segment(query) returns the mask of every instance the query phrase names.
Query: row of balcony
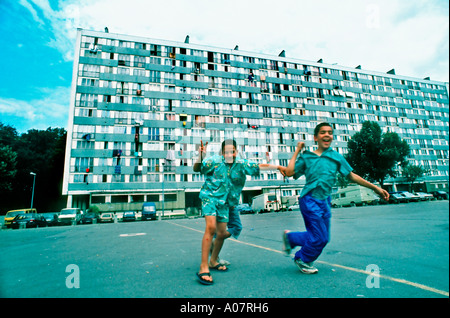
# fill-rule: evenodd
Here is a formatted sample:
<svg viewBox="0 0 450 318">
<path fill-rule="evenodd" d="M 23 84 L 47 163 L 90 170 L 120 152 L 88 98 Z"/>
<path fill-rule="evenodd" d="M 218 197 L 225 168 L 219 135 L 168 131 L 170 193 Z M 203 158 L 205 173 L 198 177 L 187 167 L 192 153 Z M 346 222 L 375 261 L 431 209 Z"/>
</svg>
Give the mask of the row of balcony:
<svg viewBox="0 0 450 318">
<path fill-rule="evenodd" d="M 378 79 L 373 80 L 356 76 L 347 76 L 348 72 L 343 71 L 344 75 L 333 73 L 327 71 L 317 72 L 302 68 L 300 69 L 284 67 L 263 63 L 262 64 L 228 60 L 214 60 L 213 63 L 226 64 L 238 68 L 242 68 L 250 70 L 275 70 L 286 74 L 290 74 L 302 76 L 314 76 L 339 81 L 357 82 L 364 84 L 379 86 L 389 86 L 395 88 L 420 91 L 430 93 L 447 94 L 445 86 L 439 89 L 426 87 L 426 85 L 410 81 L 412 84 L 402 83 L 400 80 L 391 82 L 388 78 L 382 80 Z M 126 66 L 142 68 L 149 70 L 189 74 L 194 73 L 220 77 L 242 79 L 247 79 L 248 74 L 242 74 L 219 71 L 212 69 L 202 68 L 202 65 L 208 65 L 208 59 L 204 57 L 178 54 L 170 57 L 182 61 L 187 61 L 197 63 L 197 66 L 191 67 L 186 67 L 148 63 L 144 63 L 140 61 L 136 62 L 132 62 L 123 60 L 115 60 L 98 58 L 99 54 L 94 57 L 80 56 L 80 64 L 102 65 L 115 67 L 119 66 Z M 130 50 L 128 47 L 123 49 Z"/>
<path fill-rule="evenodd" d="M 371 98 L 363 94 L 361 89 L 355 88 L 348 89 L 348 91 L 336 90 L 330 84 L 320 84 L 308 86 L 311 89 L 321 86 L 316 92 L 312 91 L 294 91 L 285 89 L 284 85 L 274 84 L 273 88 L 265 88 L 250 86 L 223 84 L 216 85 L 230 86 L 231 90 L 225 89 L 229 92 L 243 92 L 252 96 L 249 98 L 241 98 L 229 96 L 223 96 L 213 95 L 210 89 L 211 84 L 206 82 L 201 82 L 182 80 L 174 80 L 176 85 L 166 91 L 150 91 L 133 88 L 112 88 L 93 86 L 77 86 L 76 91 L 79 93 L 112 96 L 120 95 L 153 98 L 181 100 L 196 100 L 208 102 L 216 102 L 234 104 L 252 103 L 253 104 L 272 104 L 276 106 L 282 106 L 284 102 L 274 100 L 260 99 L 256 98 L 256 94 L 268 93 L 278 95 L 285 96 L 285 99 L 294 98 L 305 98 L 322 99 L 330 101 L 363 103 L 369 105 L 389 105 L 404 108 L 415 108 L 411 102 L 420 103 L 430 100 L 440 103 L 448 103 L 448 98 L 434 98 L 427 99 L 422 96 L 416 95 L 410 95 L 402 97 L 403 101 L 396 100 L 397 97 L 393 94 L 377 92 L 370 95 L 376 98 Z M 208 94 L 186 93 L 185 88 L 196 89 L 208 89 Z M 440 110 L 448 112 L 448 108 L 443 108 L 433 107 Z M 389 100 L 379 100 L 378 97 L 387 97 Z M 118 82 L 124 82 L 126 78 L 118 78 Z M 175 92 L 175 86 L 181 88 L 181 91 Z M 143 80 L 138 83 L 148 83 L 148 80 Z M 130 76 L 113 74 L 110 76 Z"/>
</svg>

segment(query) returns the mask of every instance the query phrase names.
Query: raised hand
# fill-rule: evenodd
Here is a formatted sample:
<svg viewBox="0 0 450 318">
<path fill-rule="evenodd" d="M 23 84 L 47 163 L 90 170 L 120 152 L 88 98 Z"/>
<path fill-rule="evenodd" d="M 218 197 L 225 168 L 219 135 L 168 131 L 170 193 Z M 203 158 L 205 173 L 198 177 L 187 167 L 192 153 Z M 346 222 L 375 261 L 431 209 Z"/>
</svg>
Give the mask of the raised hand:
<svg viewBox="0 0 450 318">
<path fill-rule="evenodd" d="M 199 150 L 200 155 L 202 159 L 206 156 L 206 152 L 208 151 L 206 151 L 208 143 L 207 141 L 204 145 L 202 140 L 201 139 L 201 144 Z"/>
</svg>

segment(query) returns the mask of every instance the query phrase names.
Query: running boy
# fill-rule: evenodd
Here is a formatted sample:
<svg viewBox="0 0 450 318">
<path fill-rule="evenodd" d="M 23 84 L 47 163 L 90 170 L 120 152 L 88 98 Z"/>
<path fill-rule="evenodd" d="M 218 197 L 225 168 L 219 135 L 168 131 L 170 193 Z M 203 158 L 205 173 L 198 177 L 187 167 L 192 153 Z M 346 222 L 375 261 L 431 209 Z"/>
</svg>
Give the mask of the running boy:
<svg viewBox="0 0 450 318">
<path fill-rule="evenodd" d="M 229 210 L 239 204 L 239 199 L 246 180 L 246 175 L 259 175 L 261 170 L 284 170 L 284 167 L 268 164 L 259 164 L 240 158 L 236 158 L 238 153 L 236 142 L 230 139 L 223 142 L 221 148 L 221 155 L 215 155 L 201 161 L 206 154 L 206 150 L 207 142 L 204 146 L 202 140 L 199 151 L 200 155 L 195 163 L 193 168 L 195 172 L 200 172 L 205 175 L 205 182 L 200 192 L 200 198 L 202 201 L 202 213 L 205 218 L 206 224 L 205 232 L 202 241 L 202 253 L 200 270 L 197 274 L 198 279 L 202 284 L 209 285 L 213 283 L 209 268 L 225 272 L 228 268 L 224 265 L 219 264 L 217 260 L 225 239 L 232 235 L 227 230 L 227 223 L 229 219 Z M 216 237 L 209 262 L 208 259 L 212 241 L 216 232 Z"/>
<path fill-rule="evenodd" d="M 300 271 L 306 274 L 315 274 L 319 270 L 312 265 L 319 256 L 329 240 L 329 236 L 331 212 L 331 192 L 338 172 L 345 176 L 351 181 L 373 190 L 383 199 L 387 201 L 389 197 L 388 192 L 353 173 L 351 167 L 341 154 L 331 149 L 331 143 L 333 139 L 333 131 L 331 125 L 327 123 L 321 123 L 314 128 L 314 141 L 318 144 L 318 149 L 312 152 L 306 151 L 297 159 L 298 155 L 304 146 L 304 142 L 299 142 L 297 148 L 284 172 L 288 176 L 292 176 L 297 179 L 304 174 L 306 178 L 306 183 L 299 199 L 299 204 L 306 228 L 306 232 L 295 232 L 285 230 L 283 234 L 284 251 L 288 257 L 293 247 L 301 246 L 300 250 L 295 254 L 294 260 Z"/>
</svg>

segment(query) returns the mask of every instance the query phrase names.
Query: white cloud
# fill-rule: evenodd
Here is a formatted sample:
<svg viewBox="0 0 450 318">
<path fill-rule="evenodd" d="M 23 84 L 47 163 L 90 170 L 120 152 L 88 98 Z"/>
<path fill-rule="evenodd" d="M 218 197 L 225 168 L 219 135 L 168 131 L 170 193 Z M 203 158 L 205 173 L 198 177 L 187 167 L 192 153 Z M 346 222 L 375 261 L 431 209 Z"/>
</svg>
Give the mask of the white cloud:
<svg viewBox="0 0 450 318">
<path fill-rule="evenodd" d="M 241 50 L 277 55 L 284 48 L 288 57 L 314 61 L 322 57 L 325 63 L 335 63 L 351 67 L 361 64 L 364 69 L 385 72 L 395 67 L 397 74 L 422 78 L 428 76 L 440 81 L 448 81 L 448 50 L 442 52 L 441 45 L 448 46 L 448 4 L 442 1 L 360 0 L 335 1 L 331 0 L 314 1 L 292 0 L 230 0 L 226 1 L 186 0 L 157 1 L 153 0 L 73 0 L 61 1 L 58 8 L 52 9 L 47 0 L 20 0 L 38 22 L 43 23 L 33 6 L 39 8 L 46 19 L 45 23 L 52 28 L 54 36 L 49 45 L 59 50 L 67 61 L 73 58 L 74 44 L 77 27 L 102 31 L 107 26 L 110 32 L 181 41 L 189 34 L 192 43 L 231 48 L 238 44 Z"/>
<path fill-rule="evenodd" d="M 35 21 L 39 23 L 40 25 L 44 25 L 44 21 L 40 18 L 37 12 L 31 3 L 26 0 L 20 0 L 19 3 L 23 6 L 30 11 L 30 13 Z"/>
<path fill-rule="evenodd" d="M 68 120 L 68 113 L 70 101 L 70 88 L 62 87 L 55 88 L 40 88 L 41 92 L 37 94 L 43 97 L 32 100 L 27 101 L 11 98 L 4 98 L 0 97 L 0 113 L 3 121 L 7 121 L 8 118 L 14 118 L 14 121 L 19 122 L 26 122 L 26 127 L 33 127 L 37 129 L 45 129 L 52 125 L 55 127 L 66 127 Z"/>
</svg>

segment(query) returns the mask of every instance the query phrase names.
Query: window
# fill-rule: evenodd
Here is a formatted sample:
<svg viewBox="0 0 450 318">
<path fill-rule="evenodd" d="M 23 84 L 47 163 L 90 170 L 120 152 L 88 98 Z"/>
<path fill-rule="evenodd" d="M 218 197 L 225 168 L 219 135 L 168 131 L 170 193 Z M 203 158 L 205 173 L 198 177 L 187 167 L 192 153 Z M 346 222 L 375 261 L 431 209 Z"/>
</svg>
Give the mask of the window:
<svg viewBox="0 0 450 318">
<path fill-rule="evenodd" d="M 159 158 L 149 158 L 148 161 L 148 172 L 160 172 L 160 163 Z"/>
<path fill-rule="evenodd" d="M 114 142 L 113 149 L 118 151 L 119 154 L 119 150 L 121 150 L 123 155 L 123 152 L 126 148 L 126 142 Z"/>
<path fill-rule="evenodd" d="M 92 196 L 91 199 L 91 204 L 105 203 L 106 201 L 106 197 L 104 196 Z"/>
<path fill-rule="evenodd" d="M 92 137 L 94 134 L 95 130 L 95 126 L 91 126 L 79 125 L 78 126 L 74 126 L 73 138 L 76 139 L 83 139 L 87 137 L 84 137 L 88 134 L 93 135 L 89 137 Z"/>
<path fill-rule="evenodd" d="M 72 172 L 86 172 L 86 169 L 89 169 L 91 172 L 93 168 L 93 158 L 89 158 L 77 157 L 79 158 L 75 158 L 75 164 L 74 168 Z"/>
<path fill-rule="evenodd" d="M 194 127 L 205 128 L 206 116 L 195 115 L 195 120 Z"/>
<path fill-rule="evenodd" d="M 134 69 L 133 71 L 133 75 L 136 76 L 142 76 L 142 77 L 146 76 L 146 71 L 143 69 Z"/>
<path fill-rule="evenodd" d="M 192 177 L 192 181 L 195 182 L 204 182 L 205 180 L 205 176 L 202 174 L 193 174 Z"/>
<path fill-rule="evenodd" d="M 151 127 L 149 129 L 149 141 L 159 141 L 160 139 L 160 130 L 159 128 Z"/>
<path fill-rule="evenodd" d="M 86 140 L 80 141 L 81 140 L 77 141 L 77 149 L 94 149 L 94 143 L 92 142 L 84 141 Z"/>
<path fill-rule="evenodd" d="M 123 82 L 119 82 L 118 84 L 117 82 L 117 86 L 116 90 L 117 94 L 128 94 L 128 83 Z"/>
<path fill-rule="evenodd" d="M 167 182 L 175 182 L 175 174 L 171 173 L 167 174 L 164 174 L 164 181 Z"/>
<path fill-rule="evenodd" d="M 146 49 L 146 44 L 144 43 L 135 43 L 135 49 L 139 49 L 144 50 Z"/>
<path fill-rule="evenodd" d="M 151 44 L 150 47 L 150 55 L 153 56 L 161 56 L 161 47 L 157 45 Z"/>
<path fill-rule="evenodd" d="M 143 177 L 142 174 L 132 174 L 131 176 L 130 174 L 130 178 L 129 181 L 132 182 L 141 182 L 143 181 Z"/>
<path fill-rule="evenodd" d="M 99 81 L 96 79 L 92 79 L 82 78 L 81 81 L 81 86 L 88 86 L 95 87 L 99 87 Z"/>
<path fill-rule="evenodd" d="M 87 107 L 96 107 L 97 105 L 97 96 L 93 94 L 81 94 L 80 99 L 79 101 L 78 101 L 76 106 Z M 107 96 L 106 94 L 105 96 Z"/>
<path fill-rule="evenodd" d="M 148 174 L 147 177 L 147 182 L 160 182 L 160 174 L 158 173 L 156 174 Z M 147 199 L 149 202 L 157 202 L 159 201 L 159 197 L 158 195 L 158 199 L 153 200 Z"/>
<path fill-rule="evenodd" d="M 154 57 L 150 57 L 150 64 L 162 65 L 161 64 L 161 58 Z"/>
<path fill-rule="evenodd" d="M 126 126 L 114 126 L 114 128 L 113 133 L 116 134 L 122 134 L 120 135 L 126 134 Z"/>
<path fill-rule="evenodd" d="M 94 112 L 96 111 L 96 109 L 78 108 L 80 109 L 75 109 L 75 116 L 84 117 L 92 117 Z"/>
<path fill-rule="evenodd" d="M 85 64 L 82 66 L 82 70 L 80 76 L 91 77 L 99 77 L 100 70 L 100 66 L 98 65 Z"/>
<path fill-rule="evenodd" d="M 118 54 L 118 65 L 121 66 L 131 66 L 131 56 L 129 55 L 122 54 Z"/>
<path fill-rule="evenodd" d="M 267 117 L 271 118 L 272 117 L 271 112 L 271 108 L 266 106 L 263 106 L 263 117 Z"/>
<path fill-rule="evenodd" d="M 119 40 L 119 47 L 132 48 L 133 44 L 132 42 L 127 41 L 123 41 Z"/>
<path fill-rule="evenodd" d="M 172 202 L 177 201 L 177 194 L 164 194 L 164 198 L 165 202 Z"/>
<path fill-rule="evenodd" d="M 132 97 L 132 104 L 139 105 L 144 105 L 145 99 L 140 97 Z"/>
<path fill-rule="evenodd" d="M 224 123 L 231 124 L 233 123 L 233 117 L 224 117 Z"/>
<path fill-rule="evenodd" d="M 145 67 L 145 57 L 143 56 L 136 56 L 135 55 L 134 60 L 133 66 L 136 67 Z"/>
<path fill-rule="evenodd" d="M 128 68 L 119 67 L 118 69 L 117 67 L 117 74 L 126 75 L 130 75 L 130 69 Z"/>
<path fill-rule="evenodd" d="M 170 121 L 174 121 L 176 120 L 176 116 L 177 115 L 173 114 L 168 113 L 170 114 L 165 114 L 165 120 Z"/>
</svg>

